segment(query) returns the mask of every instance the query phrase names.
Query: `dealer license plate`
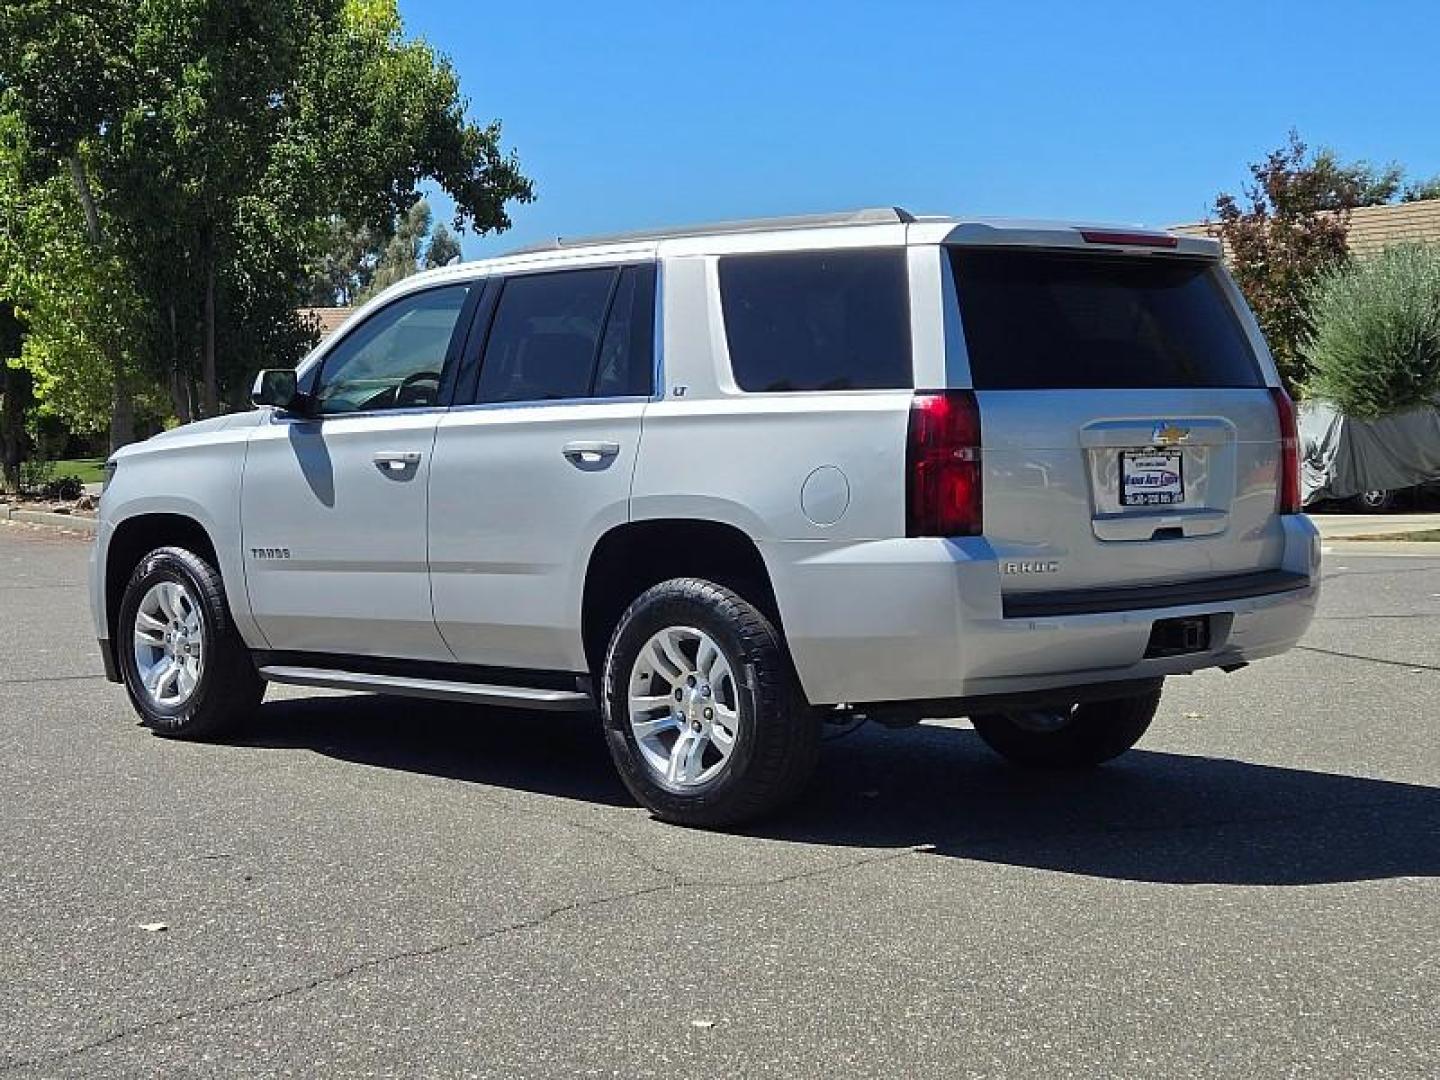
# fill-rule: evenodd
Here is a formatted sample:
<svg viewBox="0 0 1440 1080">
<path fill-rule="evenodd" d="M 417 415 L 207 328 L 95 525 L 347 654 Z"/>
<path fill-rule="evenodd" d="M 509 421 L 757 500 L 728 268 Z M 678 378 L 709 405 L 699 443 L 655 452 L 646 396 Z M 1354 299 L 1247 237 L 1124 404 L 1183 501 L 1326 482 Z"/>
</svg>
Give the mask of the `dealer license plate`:
<svg viewBox="0 0 1440 1080">
<path fill-rule="evenodd" d="M 1127 450 L 1120 453 L 1121 494 L 1120 501 L 1122 506 L 1152 506 L 1181 504 L 1184 500 L 1184 488 L 1182 468 L 1182 455 L 1181 451 Z"/>
</svg>

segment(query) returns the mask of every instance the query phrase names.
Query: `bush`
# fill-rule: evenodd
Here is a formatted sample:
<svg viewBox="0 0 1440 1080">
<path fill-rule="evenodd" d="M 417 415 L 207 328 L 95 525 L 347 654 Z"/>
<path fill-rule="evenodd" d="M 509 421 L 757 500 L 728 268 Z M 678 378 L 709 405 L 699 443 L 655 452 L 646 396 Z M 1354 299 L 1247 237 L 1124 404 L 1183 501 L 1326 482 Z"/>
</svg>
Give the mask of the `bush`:
<svg viewBox="0 0 1440 1080">
<path fill-rule="evenodd" d="M 80 477 L 72 475 L 65 475 L 50 480 L 45 486 L 44 493 L 47 498 L 65 501 L 71 501 L 78 500 L 84 493 L 84 482 Z"/>
<path fill-rule="evenodd" d="M 20 464 L 20 494 L 42 494 L 53 477 L 55 465 L 50 460 L 40 457 L 34 457 Z"/>
<path fill-rule="evenodd" d="M 1389 248 L 1376 258 L 1347 264 L 1321 277 L 1310 295 L 1311 333 L 1303 348 L 1312 370 L 1305 393 L 1333 404 L 1343 414 L 1367 421 L 1440 401 L 1440 246 L 1413 244 Z"/>
</svg>

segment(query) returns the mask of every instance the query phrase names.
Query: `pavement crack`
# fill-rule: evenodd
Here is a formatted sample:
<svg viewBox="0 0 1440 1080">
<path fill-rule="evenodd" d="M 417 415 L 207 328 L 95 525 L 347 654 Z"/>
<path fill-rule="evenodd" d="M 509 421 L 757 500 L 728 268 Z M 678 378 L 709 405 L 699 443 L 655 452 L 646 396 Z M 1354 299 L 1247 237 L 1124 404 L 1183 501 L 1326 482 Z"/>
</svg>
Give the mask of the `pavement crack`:
<svg viewBox="0 0 1440 1080">
<path fill-rule="evenodd" d="M 1295 650 L 1330 656 L 1410 669 L 1440 672 L 1440 666 L 1420 662 L 1395 660 L 1305 645 L 1296 645 Z"/>
<path fill-rule="evenodd" d="M 38 677 L 4 678 L 0 680 L 0 685 L 25 685 L 94 680 L 103 680 L 107 677 L 102 673 Z"/>
<path fill-rule="evenodd" d="M 222 1016 L 242 1009 L 263 1006 L 391 964 L 424 959 L 479 945 L 504 936 L 537 928 L 555 918 L 673 888 L 673 883 L 667 882 L 588 899 L 554 905 L 529 918 L 509 923 L 470 937 L 392 953 L 359 961 L 336 970 L 263 994 L 240 998 L 213 1006 L 184 1010 L 123 1028 L 104 1037 L 61 1052 L 3 1065 L 0 1074 L 71 1059 L 131 1037 L 148 1034 L 192 1018 Z"/>
<path fill-rule="evenodd" d="M 0 1064 L 0 1075 L 72 1059 L 129 1038 L 146 1035 L 196 1017 L 217 1017 L 248 1008 L 261 1007 L 392 964 L 426 959 L 477 946 L 514 934 L 537 929 L 558 918 L 654 894 L 679 889 L 762 889 L 841 874 L 933 849 L 933 845 L 919 845 L 880 853 L 839 863 L 751 881 L 709 881 L 682 879 L 672 871 L 650 866 L 667 878 L 666 882 L 552 906 L 530 917 L 500 926 L 473 936 L 370 958 L 264 994 L 252 995 L 212 1006 L 184 1010 L 126 1027 L 71 1049 L 40 1057 Z M 633 851 L 632 845 L 606 830 L 572 821 L 564 823 L 611 839 Z"/>
<path fill-rule="evenodd" d="M 674 871 L 646 855 L 634 842 L 610 830 L 595 824 L 556 818 L 556 822 L 565 826 L 597 836 L 619 848 L 632 862 L 666 879 L 674 885 L 685 885 L 689 883 Z"/>
</svg>

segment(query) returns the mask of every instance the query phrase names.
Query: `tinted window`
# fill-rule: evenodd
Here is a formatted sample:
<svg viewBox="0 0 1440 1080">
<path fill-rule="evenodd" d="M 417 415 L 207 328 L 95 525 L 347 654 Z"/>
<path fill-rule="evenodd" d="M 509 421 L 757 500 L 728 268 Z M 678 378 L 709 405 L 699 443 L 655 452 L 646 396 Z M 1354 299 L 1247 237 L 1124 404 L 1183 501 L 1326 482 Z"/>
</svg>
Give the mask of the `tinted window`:
<svg viewBox="0 0 1440 1080">
<path fill-rule="evenodd" d="M 1215 266 L 1207 261 L 1165 258 L 1123 257 L 1016 250 L 955 249 L 951 255 L 974 385 L 976 389 L 1254 387 L 1263 385 L 1257 364 L 1237 318 L 1222 291 Z"/>
<path fill-rule="evenodd" d="M 610 310 L 595 377 L 594 397 L 650 396 L 653 392 L 653 365 L 655 270 L 653 265 L 626 267 L 622 272 Z"/>
<path fill-rule="evenodd" d="M 513 277 L 505 281 L 485 349 L 480 376 L 478 400 L 485 403 L 583 398 L 589 395 L 603 325 L 617 269 L 610 267 Z"/>
<path fill-rule="evenodd" d="M 747 391 L 843 390 L 910 387 L 913 382 L 905 252 L 900 249 L 813 252 L 724 257 L 719 264 L 721 295 L 733 374 L 738 386 Z"/>
<path fill-rule="evenodd" d="M 430 290 L 399 300 L 378 312 L 338 343 L 324 359 L 316 391 L 322 414 L 336 414 L 367 410 L 437 405 L 441 375 L 454 328 L 470 287 L 458 285 Z"/>
</svg>

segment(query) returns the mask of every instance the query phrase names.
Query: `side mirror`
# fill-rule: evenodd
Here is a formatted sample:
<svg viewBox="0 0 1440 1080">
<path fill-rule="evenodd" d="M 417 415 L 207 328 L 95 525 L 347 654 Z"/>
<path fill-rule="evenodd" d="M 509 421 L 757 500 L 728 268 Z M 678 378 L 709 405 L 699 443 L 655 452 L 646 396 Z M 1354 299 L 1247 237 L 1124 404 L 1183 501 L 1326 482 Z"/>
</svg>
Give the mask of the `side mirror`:
<svg viewBox="0 0 1440 1080">
<path fill-rule="evenodd" d="M 251 402 L 257 406 L 266 406 L 286 410 L 294 409 L 302 395 L 298 393 L 297 372 L 292 369 L 268 369 L 260 371 L 257 375 L 251 391 Z"/>
</svg>

